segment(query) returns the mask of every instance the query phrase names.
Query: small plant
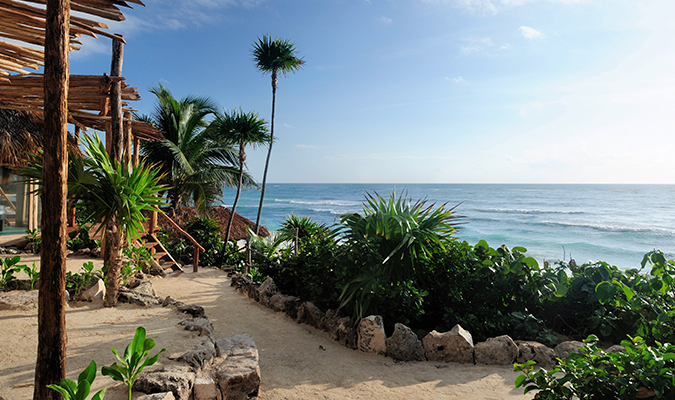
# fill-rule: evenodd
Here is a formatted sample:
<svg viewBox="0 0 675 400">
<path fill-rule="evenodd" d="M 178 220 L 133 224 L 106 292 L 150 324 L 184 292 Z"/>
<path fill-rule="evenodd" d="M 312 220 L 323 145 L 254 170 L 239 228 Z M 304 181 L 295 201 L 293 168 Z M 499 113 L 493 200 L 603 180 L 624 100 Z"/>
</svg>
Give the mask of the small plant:
<svg viewBox="0 0 675 400">
<path fill-rule="evenodd" d="M 90 231 L 90 228 L 86 226 L 81 226 L 79 229 L 70 233 L 66 244 L 68 249 L 73 251 L 77 251 L 84 248 L 95 249 L 100 246 L 99 245 L 96 240 L 91 239 L 89 231 Z"/>
<path fill-rule="evenodd" d="M 122 267 L 120 277 L 123 285 L 127 285 L 128 284 L 130 279 L 134 276 L 136 271 L 141 271 L 141 267 L 138 265 L 133 265 L 133 267 L 131 262 L 128 262 Z"/>
<path fill-rule="evenodd" d="M 154 357 L 149 357 L 150 350 L 155 347 L 155 341 L 150 338 L 146 338 L 146 330 L 142 327 L 138 327 L 130 344 L 126 347 L 123 358 L 119 355 L 114 347 L 110 348 L 122 365 L 114 363 L 109 367 L 104 366 L 101 371 L 104 376 L 108 376 L 117 381 L 122 382 L 127 386 L 128 392 L 128 399 L 131 400 L 132 387 L 136 379 L 145 367 L 152 365 L 157 361 L 159 355 L 166 350 L 163 347 Z"/>
<path fill-rule="evenodd" d="M 24 238 L 30 243 L 32 243 L 32 253 L 35 254 L 39 253 L 41 246 L 41 241 L 42 239 L 40 234 L 37 229 L 28 229 L 24 232 L 28 234 Z"/>
<path fill-rule="evenodd" d="M 96 277 L 101 275 L 103 272 L 94 270 L 94 265 L 92 261 L 83 263 L 82 268 L 83 272 L 75 273 L 67 272 L 66 279 L 66 287 L 69 292 L 73 297 L 78 295 L 84 288 L 88 284 Z"/>
<path fill-rule="evenodd" d="M 675 346 L 668 344 L 663 345 L 657 342 L 656 346 L 648 346 L 642 338 L 637 337 L 622 341 L 626 352 L 606 353 L 597 347 L 598 338 L 591 334 L 584 342 L 586 343 L 579 353 L 573 353 L 550 371 L 543 369 L 533 372 L 534 361 L 529 361 L 524 364 L 515 364 L 515 371 L 524 372 L 515 381 L 515 387 L 524 387 L 524 394 L 534 390 L 539 390 L 533 398 L 542 400 L 595 399 L 616 399 L 657 398 L 672 399 L 675 395 Z"/>
<path fill-rule="evenodd" d="M 133 268 L 135 270 L 139 269 L 146 273 L 153 260 L 152 254 L 150 252 L 142 243 L 141 246 L 131 246 L 127 248 L 123 249 L 124 254 L 131 259 L 133 263 L 137 268 Z"/>
<path fill-rule="evenodd" d="M 76 383 L 69 379 L 64 379 L 57 385 L 52 384 L 46 386 L 49 388 L 59 392 L 65 400 L 85 400 L 89 394 L 92 383 L 95 379 L 97 367 L 95 362 L 93 359 L 90 364 L 78 377 L 78 382 Z M 102 400 L 105 395 L 106 387 L 94 394 L 91 400 Z"/>
<path fill-rule="evenodd" d="M 34 261 L 31 268 L 25 265 L 21 266 L 23 271 L 26 275 L 28 275 L 30 282 L 30 291 L 34 290 L 35 283 L 39 280 L 40 273 L 37 269 L 37 268 Z"/>
<path fill-rule="evenodd" d="M 22 270 L 26 265 L 17 265 L 20 260 L 20 256 L 17 256 L 11 257 L 7 257 L 2 260 L 2 268 L 0 271 L 0 287 L 4 287 L 10 282 L 17 279 L 14 274 Z"/>
</svg>

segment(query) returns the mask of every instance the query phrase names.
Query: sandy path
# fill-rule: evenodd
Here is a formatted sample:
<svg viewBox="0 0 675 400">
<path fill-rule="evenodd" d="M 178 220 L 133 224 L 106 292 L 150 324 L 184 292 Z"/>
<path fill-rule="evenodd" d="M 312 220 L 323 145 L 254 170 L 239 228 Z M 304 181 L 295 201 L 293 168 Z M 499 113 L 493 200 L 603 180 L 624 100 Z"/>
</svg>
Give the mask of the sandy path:
<svg viewBox="0 0 675 400">
<path fill-rule="evenodd" d="M 326 333 L 295 323 L 282 314 L 273 312 L 234 291 L 229 285 L 229 280 L 220 270 L 202 269 L 198 274 L 186 273 L 178 277 L 152 280 L 160 297 L 171 295 L 184 302 L 203 306 L 218 338 L 237 333 L 249 333 L 253 336 L 259 349 L 262 380 L 260 399 L 528 399 L 512 385 L 516 375 L 509 367 L 493 367 L 423 362 L 395 363 L 391 359 L 350 350 L 329 339 Z M 72 380 L 94 357 L 99 366 L 113 363 L 110 345 L 122 350 L 132 337 L 135 327 L 143 325 L 148 331 L 148 335 L 156 340 L 159 348 L 166 347 L 168 351 L 160 357 L 160 362 L 167 363 L 166 355 L 186 350 L 201 340 L 191 333 L 180 330 L 176 325 L 184 317 L 171 309 L 159 307 L 144 309 L 126 305 L 111 309 L 102 308 L 100 303 L 87 303 L 69 307 L 67 318 L 69 340 L 68 355 L 68 375 Z M 37 338 L 36 310 L 20 311 L 0 311 L 0 361 L 0 396 L 8 400 L 28 399 L 32 394 L 32 384 Z M 115 385 L 110 379 L 99 374 L 94 388 Z M 108 400 L 122 399 L 120 387 L 112 387 L 106 396 Z"/>
</svg>

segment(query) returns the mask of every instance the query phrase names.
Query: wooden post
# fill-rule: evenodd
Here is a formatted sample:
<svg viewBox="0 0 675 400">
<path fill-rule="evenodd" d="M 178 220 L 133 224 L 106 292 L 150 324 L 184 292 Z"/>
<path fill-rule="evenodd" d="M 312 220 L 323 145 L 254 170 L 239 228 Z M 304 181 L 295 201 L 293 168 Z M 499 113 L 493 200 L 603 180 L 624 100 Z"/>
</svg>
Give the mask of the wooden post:
<svg viewBox="0 0 675 400">
<path fill-rule="evenodd" d="M 151 234 L 155 234 L 155 233 L 157 229 L 157 218 L 158 214 L 157 211 L 152 211 L 150 215 L 149 222 L 149 226 L 148 233 Z"/>
<path fill-rule="evenodd" d="M 133 162 L 135 166 L 138 166 L 139 164 L 139 139 L 138 137 L 134 137 L 134 158 Z"/>
<path fill-rule="evenodd" d="M 124 111 L 123 142 L 123 152 L 124 156 L 123 158 L 126 165 L 130 164 L 132 157 L 132 141 L 133 137 L 132 128 L 132 113 L 128 111 Z"/>
<path fill-rule="evenodd" d="M 199 248 L 196 246 L 194 246 L 193 259 L 193 272 L 196 273 L 198 272 L 199 254 Z"/>
<path fill-rule="evenodd" d="M 70 0 L 46 0 L 46 13 L 44 59 L 44 136 L 42 210 L 42 238 L 41 265 L 38 301 L 38 340 L 33 399 L 38 400 L 57 400 L 62 397 L 59 393 L 45 386 L 49 384 L 57 384 L 66 377 L 66 351 L 67 339 L 65 314 L 66 302 L 66 253 L 67 167 L 68 163 L 67 144 L 67 131 L 69 72 L 68 56 L 70 31 Z"/>
</svg>

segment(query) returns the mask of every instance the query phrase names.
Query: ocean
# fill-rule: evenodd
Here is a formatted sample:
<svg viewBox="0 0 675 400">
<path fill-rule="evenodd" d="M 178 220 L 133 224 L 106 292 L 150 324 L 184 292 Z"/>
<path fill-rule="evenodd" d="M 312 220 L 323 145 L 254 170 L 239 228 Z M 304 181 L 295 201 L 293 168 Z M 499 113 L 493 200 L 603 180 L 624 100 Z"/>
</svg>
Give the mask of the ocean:
<svg viewBox="0 0 675 400">
<path fill-rule="evenodd" d="M 308 216 L 327 225 L 337 224 L 339 215 L 349 212 L 361 212 L 365 193 L 377 193 L 387 198 L 395 189 L 397 194 L 405 191 L 413 200 L 422 199 L 438 205 L 457 206 L 454 212 L 464 217 L 455 237 L 473 244 L 484 238 L 493 248 L 502 245 L 511 247 L 520 246 L 527 248 L 528 254 L 540 262 L 573 259 L 579 264 L 591 260 L 603 260 L 622 269 L 639 268 L 644 254 L 654 249 L 662 250 L 672 260 L 675 255 L 675 185 L 552 184 L 268 184 L 261 224 L 275 231 L 289 215 Z M 255 221 L 260 192 L 251 190 L 244 190 L 236 211 L 245 217 Z M 226 206 L 231 207 L 236 191 L 228 188 L 223 197 Z"/>
</svg>

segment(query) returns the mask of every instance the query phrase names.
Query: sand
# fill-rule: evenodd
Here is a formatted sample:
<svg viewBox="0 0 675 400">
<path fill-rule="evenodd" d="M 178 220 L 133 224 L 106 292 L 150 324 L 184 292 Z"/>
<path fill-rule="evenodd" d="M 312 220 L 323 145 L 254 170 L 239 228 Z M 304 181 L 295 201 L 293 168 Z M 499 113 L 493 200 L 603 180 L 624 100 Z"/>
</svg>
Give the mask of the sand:
<svg viewBox="0 0 675 400">
<path fill-rule="evenodd" d="M 259 399 L 387 399 L 530 399 L 512 385 L 516 376 L 511 367 L 466 365 L 425 362 L 395 362 L 391 359 L 348 349 L 331 340 L 326 333 L 293 321 L 281 313 L 276 313 L 241 295 L 230 287 L 228 278 L 220 270 L 203 268 L 197 273 L 187 272 L 177 277 L 153 278 L 153 284 L 160 298 L 170 295 L 186 303 L 202 305 L 214 326 L 217 339 L 240 332 L 253 335 L 259 350 L 262 381 Z M 170 308 L 158 307 L 145 308 L 124 304 L 114 308 L 104 308 L 101 301 L 89 303 L 70 303 L 67 313 L 68 349 L 68 377 L 74 379 L 94 358 L 99 366 L 111 364 L 115 359 L 109 348 L 113 346 L 121 351 L 132 338 L 136 326 L 145 326 L 148 335 L 157 341 L 157 349 L 166 348 L 167 352 L 161 355 L 158 364 L 173 363 L 166 357 L 186 350 L 202 341 L 194 333 L 183 330 L 176 324 L 187 317 Z M 29 310 L 0 310 L 0 398 L 7 400 L 31 399 L 37 343 L 37 309 Z M 107 400 L 125 399 L 124 387 L 99 373 L 94 384 L 94 390 L 108 386 Z M 89 259 L 68 257 L 68 269 L 75 272 Z M 22 263 L 30 263 L 39 257 L 22 255 Z M 98 269 L 102 262 L 94 259 Z"/>
</svg>

